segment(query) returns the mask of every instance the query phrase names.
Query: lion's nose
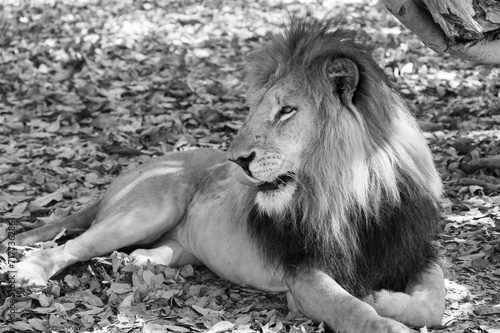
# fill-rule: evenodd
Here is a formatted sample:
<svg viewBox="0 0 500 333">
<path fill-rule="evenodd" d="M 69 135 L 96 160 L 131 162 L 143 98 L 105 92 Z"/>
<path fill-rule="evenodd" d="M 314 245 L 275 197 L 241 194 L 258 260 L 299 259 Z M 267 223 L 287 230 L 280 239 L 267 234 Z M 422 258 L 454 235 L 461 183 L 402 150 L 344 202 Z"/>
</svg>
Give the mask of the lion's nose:
<svg viewBox="0 0 500 333">
<path fill-rule="evenodd" d="M 255 152 L 251 152 L 249 155 L 245 156 L 240 156 L 233 159 L 234 158 L 229 158 L 229 161 L 233 162 L 237 164 L 249 175 L 251 175 L 251 173 L 249 169 L 249 166 L 251 162 L 255 157 L 256 153 Z"/>
</svg>

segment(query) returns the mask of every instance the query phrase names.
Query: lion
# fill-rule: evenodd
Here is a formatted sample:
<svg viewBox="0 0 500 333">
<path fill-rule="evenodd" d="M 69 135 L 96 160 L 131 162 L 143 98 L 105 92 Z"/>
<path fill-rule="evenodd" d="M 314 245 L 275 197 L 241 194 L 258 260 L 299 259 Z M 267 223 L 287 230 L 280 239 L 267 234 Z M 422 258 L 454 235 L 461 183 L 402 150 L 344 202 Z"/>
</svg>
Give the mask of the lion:
<svg viewBox="0 0 500 333">
<path fill-rule="evenodd" d="M 20 235 L 6 245 L 23 245 L 52 238 L 63 229 L 88 228 L 84 233 L 58 247 L 36 251 L 16 266 L 16 282 L 23 286 L 41 285 L 68 266 L 128 246 L 138 247 L 129 255 L 136 264 L 151 262 L 177 267 L 187 264 L 203 264 L 220 277 L 238 284 L 273 292 L 286 292 L 290 306 L 337 332 L 413 332 L 409 327 L 439 325 L 443 317 L 445 305 L 444 277 L 434 240 L 440 215 L 441 183 L 426 142 L 408 109 L 365 46 L 357 42 L 355 33 L 336 26 L 333 19 L 295 18 L 284 33 L 274 35 L 268 44 L 249 56 L 246 67 L 249 114 L 226 153 L 212 149 L 200 149 L 171 153 L 153 160 L 115 179 L 100 200 L 72 216 Z"/>
</svg>

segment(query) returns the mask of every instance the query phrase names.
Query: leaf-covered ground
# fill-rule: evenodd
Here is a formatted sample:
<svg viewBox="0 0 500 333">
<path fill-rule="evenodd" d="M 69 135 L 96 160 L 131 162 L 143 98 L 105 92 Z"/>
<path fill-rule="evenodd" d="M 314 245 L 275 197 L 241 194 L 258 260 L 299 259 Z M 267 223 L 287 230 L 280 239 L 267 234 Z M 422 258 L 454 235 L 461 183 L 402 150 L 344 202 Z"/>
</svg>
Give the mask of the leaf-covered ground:
<svg viewBox="0 0 500 333">
<path fill-rule="evenodd" d="M 433 53 L 374 2 L 309 1 L 305 0 L 268 1 L 82 0 L 2 0 L 0 8 L 0 238 L 4 238 L 8 225 L 14 225 L 17 233 L 70 214 L 100 195 L 118 174 L 151 158 L 172 150 L 202 146 L 225 149 L 246 115 L 242 69 L 245 56 L 265 41 L 269 33 L 278 30 L 288 18 L 287 11 L 310 11 L 315 15 L 330 10 L 336 11 L 345 27 L 356 29 L 374 50 L 378 61 L 408 100 L 428 139 L 446 187 L 445 216 L 440 240 L 444 254 L 449 260 L 447 311 L 442 326 L 433 332 L 500 332 L 500 178 L 499 130 L 500 126 L 500 69 L 475 64 Z M 0 331 L 129 332 L 309 332 L 323 330 L 302 316 L 287 311 L 285 296 L 264 293 L 240 287 L 221 280 L 204 268 L 187 266 L 177 270 L 160 266 L 133 267 L 124 253 L 114 253 L 69 268 L 53 279 L 47 288 L 37 290 L 11 289 L 5 277 L 0 288 Z M 3 268 L 41 246 L 48 247 L 56 243 L 52 241 L 32 247 L 19 248 L 10 258 L 2 254 Z"/>
</svg>

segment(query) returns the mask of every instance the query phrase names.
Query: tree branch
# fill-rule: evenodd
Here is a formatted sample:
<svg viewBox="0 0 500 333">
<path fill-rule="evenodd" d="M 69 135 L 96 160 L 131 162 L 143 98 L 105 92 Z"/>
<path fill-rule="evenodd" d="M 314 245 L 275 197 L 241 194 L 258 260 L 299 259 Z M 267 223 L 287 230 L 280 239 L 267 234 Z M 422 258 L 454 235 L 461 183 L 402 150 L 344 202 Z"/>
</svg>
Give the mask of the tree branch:
<svg viewBox="0 0 500 333">
<path fill-rule="evenodd" d="M 435 19 L 428 10 L 419 6 L 415 0 L 382 0 L 389 11 L 405 26 L 419 37 L 428 47 L 437 52 L 447 52 L 455 56 L 481 63 L 500 64 L 500 40 L 488 40 L 483 37 L 466 42 L 457 42 L 456 36 L 447 36 L 440 25 L 435 21 L 443 23 L 443 18 L 436 13 Z M 477 32 L 477 36 L 482 36 L 479 25 L 472 18 L 470 13 L 464 14 L 460 17 L 464 20 L 463 24 L 468 24 L 469 28 Z M 464 5 L 461 1 L 460 5 Z"/>
<path fill-rule="evenodd" d="M 446 36 L 438 24 L 433 19 L 429 12 L 425 11 L 412 0 L 382 0 L 388 10 L 406 27 L 418 36 L 428 47 L 437 52 L 443 52 L 447 51 L 448 47 L 446 40 Z"/>
</svg>

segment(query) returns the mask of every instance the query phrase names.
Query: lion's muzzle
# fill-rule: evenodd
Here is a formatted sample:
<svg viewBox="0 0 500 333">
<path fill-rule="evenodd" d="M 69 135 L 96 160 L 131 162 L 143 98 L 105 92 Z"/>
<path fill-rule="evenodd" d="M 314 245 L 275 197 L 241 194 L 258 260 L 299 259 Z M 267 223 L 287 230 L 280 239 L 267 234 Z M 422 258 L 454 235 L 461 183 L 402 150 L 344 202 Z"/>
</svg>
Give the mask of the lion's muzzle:
<svg viewBox="0 0 500 333">
<path fill-rule="evenodd" d="M 266 183 L 265 182 L 254 177 L 250 174 L 246 172 L 245 172 L 243 168 L 236 168 L 235 173 L 235 177 L 238 182 L 244 185 L 251 186 L 258 186 L 264 183 Z"/>
<path fill-rule="evenodd" d="M 252 152 L 246 156 L 242 155 L 243 156 L 237 156 L 233 157 L 229 155 L 228 160 L 240 166 L 247 175 L 251 176 L 251 173 L 249 169 L 250 164 L 254 158 L 255 158 L 256 154 L 255 152 Z M 231 155 L 231 153 L 228 154 Z"/>
<path fill-rule="evenodd" d="M 238 156 L 233 156 L 230 149 L 230 151 L 228 154 L 228 160 L 236 164 L 240 167 L 235 172 L 235 176 L 237 181 L 245 185 L 250 186 L 258 186 L 264 183 L 264 182 L 252 176 L 252 174 L 249 168 L 250 164 L 255 157 L 256 153 L 252 151 L 250 154 Z"/>
<path fill-rule="evenodd" d="M 256 186 L 260 185 L 265 182 L 258 179 L 253 176 L 250 170 L 250 163 L 254 160 L 256 155 L 255 151 L 251 151 L 248 153 L 241 153 L 239 154 L 235 153 L 234 145 L 232 145 L 229 150 L 228 155 L 228 160 L 236 164 L 240 167 L 235 172 L 235 176 L 237 181 L 245 185 L 250 186 Z"/>
</svg>

